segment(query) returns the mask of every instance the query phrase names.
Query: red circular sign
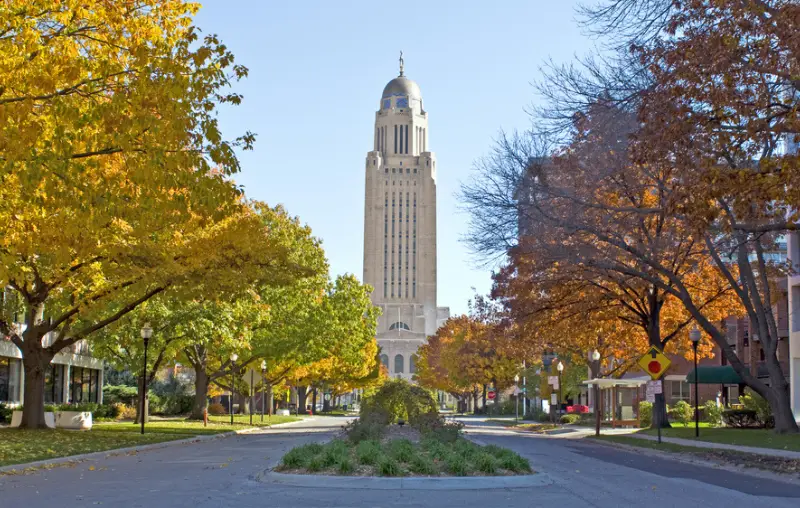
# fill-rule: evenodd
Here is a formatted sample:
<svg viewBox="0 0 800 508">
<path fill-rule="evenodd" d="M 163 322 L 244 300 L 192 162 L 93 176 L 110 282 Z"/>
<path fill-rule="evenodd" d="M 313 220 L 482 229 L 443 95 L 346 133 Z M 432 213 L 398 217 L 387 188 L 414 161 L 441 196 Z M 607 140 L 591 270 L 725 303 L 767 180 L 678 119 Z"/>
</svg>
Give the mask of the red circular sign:
<svg viewBox="0 0 800 508">
<path fill-rule="evenodd" d="M 656 374 L 660 372 L 661 370 L 661 364 L 658 360 L 653 360 L 648 363 L 648 369 L 650 373 Z"/>
<path fill-rule="evenodd" d="M 492 400 L 495 398 L 496 394 L 494 391 L 489 391 L 487 394 L 487 398 L 491 400 Z"/>
</svg>

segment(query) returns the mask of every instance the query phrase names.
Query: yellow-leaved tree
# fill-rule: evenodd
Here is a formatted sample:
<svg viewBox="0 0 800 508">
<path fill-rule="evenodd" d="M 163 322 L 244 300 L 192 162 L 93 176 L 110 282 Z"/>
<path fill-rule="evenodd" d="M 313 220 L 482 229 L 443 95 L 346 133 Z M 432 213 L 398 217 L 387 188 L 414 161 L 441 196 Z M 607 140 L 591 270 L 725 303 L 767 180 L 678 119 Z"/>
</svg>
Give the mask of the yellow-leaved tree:
<svg viewBox="0 0 800 508">
<path fill-rule="evenodd" d="M 233 286 L 269 267 L 273 276 L 292 270 L 284 246 L 270 240 L 271 232 L 253 208 L 242 201 L 240 190 L 225 178 L 239 170 L 235 147 L 251 148 L 252 133 L 227 142 L 217 127 L 216 110 L 220 103 L 238 104 L 241 96 L 226 91 L 231 82 L 246 75 L 246 69 L 234 64 L 232 54 L 212 34 L 200 39 L 191 19 L 198 6 L 178 0 L 9 0 L 0 9 L 0 245 L 0 285 L 7 288 L 0 317 L 0 333 L 9 337 L 22 353 L 25 376 L 23 427 L 44 427 L 43 400 L 44 372 L 54 355 L 126 315 L 153 296 L 169 291 L 213 292 L 218 284 Z"/>
</svg>

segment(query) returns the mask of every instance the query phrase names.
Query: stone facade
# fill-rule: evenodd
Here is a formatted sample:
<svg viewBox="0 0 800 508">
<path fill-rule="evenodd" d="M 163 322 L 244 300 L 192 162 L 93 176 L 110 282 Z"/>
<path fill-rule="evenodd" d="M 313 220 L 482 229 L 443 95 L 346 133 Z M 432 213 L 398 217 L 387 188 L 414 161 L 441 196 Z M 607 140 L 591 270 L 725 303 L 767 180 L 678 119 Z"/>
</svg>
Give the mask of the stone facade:
<svg viewBox="0 0 800 508">
<path fill-rule="evenodd" d="M 415 370 L 414 357 L 415 352 L 449 315 L 449 308 L 437 308 L 436 193 L 437 168 L 435 155 L 428 147 L 428 113 L 424 109 L 420 90 L 417 83 L 403 76 L 402 59 L 400 75 L 388 83 L 383 91 L 375 117 L 373 150 L 367 153 L 365 164 L 364 281 L 373 287 L 372 301 L 384 311 L 378 322 L 377 340 L 381 349 L 381 358 L 392 377 L 411 378 Z"/>
</svg>

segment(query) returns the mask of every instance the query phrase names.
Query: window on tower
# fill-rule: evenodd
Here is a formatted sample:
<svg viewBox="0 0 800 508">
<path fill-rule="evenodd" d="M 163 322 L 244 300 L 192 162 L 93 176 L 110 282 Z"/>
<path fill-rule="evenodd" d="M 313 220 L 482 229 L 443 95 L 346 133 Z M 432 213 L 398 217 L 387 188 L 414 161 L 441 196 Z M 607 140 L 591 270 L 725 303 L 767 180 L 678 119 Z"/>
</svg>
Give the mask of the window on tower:
<svg viewBox="0 0 800 508">
<path fill-rule="evenodd" d="M 406 97 L 396 98 L 396 107 L 399 108 L 407 108 L 408 106 L 408 98 Z"/>
<path fill-rule="evenodd" d="M 391 100 L 389 99 L 385 99 L 383 102 L 383 108 L 386 109 L 390 109 L 391 107 Z"/>
</svg>

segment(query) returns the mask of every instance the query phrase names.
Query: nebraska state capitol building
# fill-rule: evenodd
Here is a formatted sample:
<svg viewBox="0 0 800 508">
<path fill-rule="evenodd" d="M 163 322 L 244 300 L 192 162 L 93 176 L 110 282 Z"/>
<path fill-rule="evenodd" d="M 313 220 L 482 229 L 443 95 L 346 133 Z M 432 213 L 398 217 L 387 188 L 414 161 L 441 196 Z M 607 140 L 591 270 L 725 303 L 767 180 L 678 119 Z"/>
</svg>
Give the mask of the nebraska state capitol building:
<svg viewBox="0 0 800 508">
<path fill-rule="evenodd" d="M 375 118 L 373 150 L 367 153 L 366 162 L 364 256 L 363 281 L 373 286 L 372 301 L 384 311 L 378 322 L 377 340 L 381 350 L 381 361 L 388 369 L 391 376 L 410 379 L 415 371 L 415 352 L 449 315 L 449 307 L 437 307 L 436 186 L 437 168 L 435 155 L 428 147 L 428 113 L 424 108 L 419 85 L 404 76 L 403 61 L 401 52 L 399 75 L 385 86 Z"/>
</svg>

